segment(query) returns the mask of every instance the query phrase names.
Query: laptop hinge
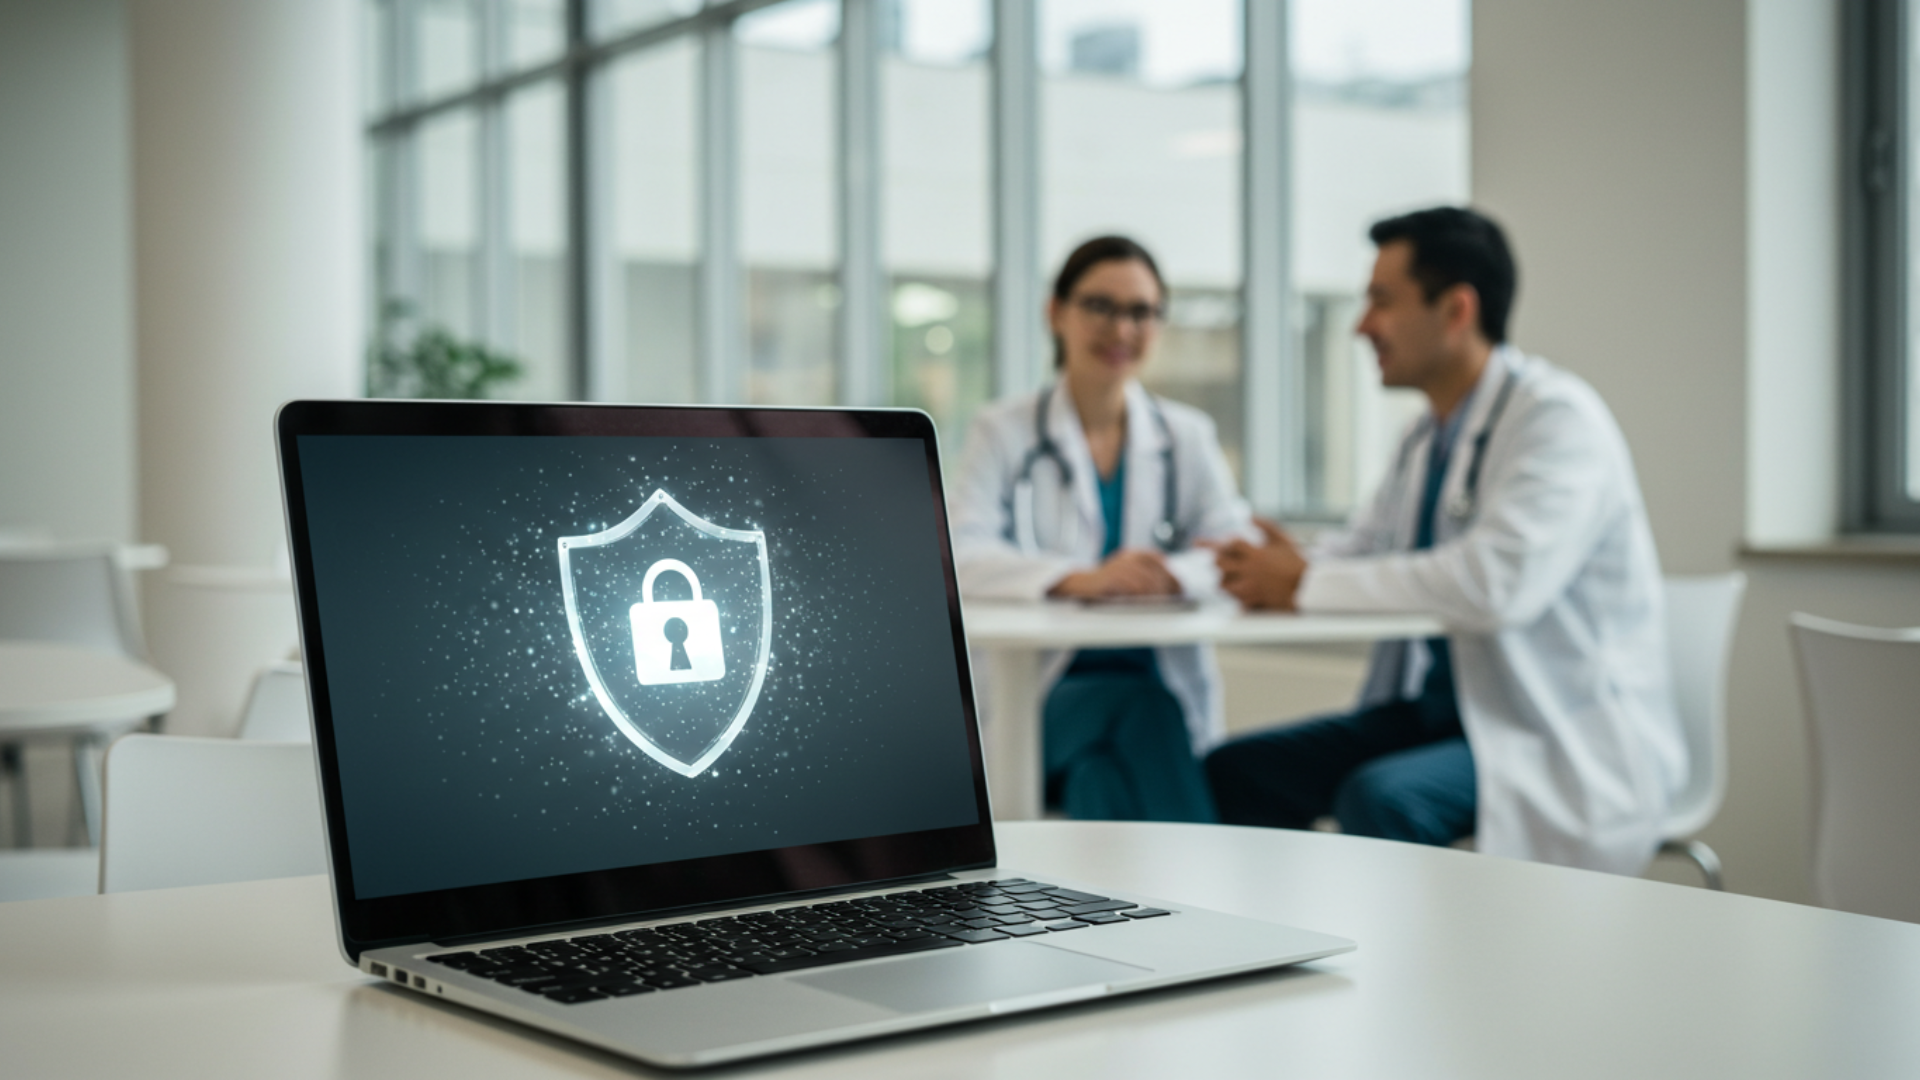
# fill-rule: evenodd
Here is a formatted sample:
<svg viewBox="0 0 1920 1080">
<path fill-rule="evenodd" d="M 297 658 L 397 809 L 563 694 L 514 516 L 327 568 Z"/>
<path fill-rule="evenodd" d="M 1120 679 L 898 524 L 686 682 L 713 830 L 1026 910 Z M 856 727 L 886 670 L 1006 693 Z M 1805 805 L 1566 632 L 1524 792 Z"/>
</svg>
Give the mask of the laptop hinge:
<svg viewBox="0 0 1920 1080">
<path fill-rule="evenodd" d="M 613 916 L 492 930 L 487 932 L 433 938 L 431 943 L 437 946 L 456 946 L 509 938 L 529 937 L 606 926 L 799 901 L 955 879 L 951 873 L 937 872 L 907 877 L 872 881 L 850 885 L 733 899 L 726 902 L 631 912 Z"/>
</svg>

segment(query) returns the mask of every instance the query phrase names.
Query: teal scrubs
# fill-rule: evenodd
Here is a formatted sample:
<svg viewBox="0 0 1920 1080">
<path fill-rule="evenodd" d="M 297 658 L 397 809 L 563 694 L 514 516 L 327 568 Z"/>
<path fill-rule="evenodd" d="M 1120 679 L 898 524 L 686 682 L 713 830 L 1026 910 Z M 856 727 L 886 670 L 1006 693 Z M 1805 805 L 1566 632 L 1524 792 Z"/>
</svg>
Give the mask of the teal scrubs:
<svg viewBox="0 0 1920 1080">
<path fill-rule="evenodd" d="M 1048 804 L 1075 819 L 1215 822 L 1216 816 L 1201 763 L 1194 758 L 1182 708 L 1160 679 L 1153 649 L 1080 650 L 1044 702 L 1044 761 Z M 1103 558 L 1120 549 L 1126 462 L 1123 455 L 1112 476 L 1099 479 L 1099 493 L 1105 524 Z"/>
</svg>

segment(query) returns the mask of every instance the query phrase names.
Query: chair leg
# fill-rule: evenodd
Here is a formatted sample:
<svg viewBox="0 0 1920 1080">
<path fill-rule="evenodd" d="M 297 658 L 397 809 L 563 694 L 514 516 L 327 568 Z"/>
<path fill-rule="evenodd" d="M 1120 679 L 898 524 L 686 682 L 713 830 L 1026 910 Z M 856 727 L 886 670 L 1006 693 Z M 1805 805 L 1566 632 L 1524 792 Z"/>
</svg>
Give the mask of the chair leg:
<svg viewBox="0 0 1920 1080">
<path fill-rule="evenodd" d="M 1702 873 L 1708 890 L 1724 891 L 1722 879 L 1720 859 L 1710 846 L 1699 840 L 1666 840 L 1660 845 L 1659 854 L 1678 856 L 1692 861 Z"/>
<path fill-rule="evenodd" d="M 0 776 L 7 778 L 13 799 L 13 814 L 14 848 L 24 849 L 32 846 L 31 805 L 25 766 L 23 744 L 14 742 L 0 745 Z"/>
<path fill-rule="evenodd" d="M 98 735 L 88 734 L 75 739 L 73 745 L 73 756 L 79 799 L 89 847 L 99 848 L 101 840 L 102 809 L 101 776 L 101 753 L 102 740 Z"/>
</svg>

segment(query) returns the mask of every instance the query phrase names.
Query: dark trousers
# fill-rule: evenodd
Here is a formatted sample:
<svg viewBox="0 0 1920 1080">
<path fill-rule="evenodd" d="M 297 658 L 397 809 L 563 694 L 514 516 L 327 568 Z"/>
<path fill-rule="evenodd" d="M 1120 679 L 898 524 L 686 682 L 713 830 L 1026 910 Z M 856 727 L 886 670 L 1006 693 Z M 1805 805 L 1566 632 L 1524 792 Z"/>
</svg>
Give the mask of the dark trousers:
<svg viewBox="0 0 1920 1080">
<path fill-rule="evenodd" d="M 1205 775 L 1192 750 L 1181 706 L 1151 671 L 1081 670 L 1065 674 L 1044 703 L 1044 761 L 1049 804 L 1080 820 L 1141 820 L 1211 822 L 1216 819 Z"/>
<path fill-rule="evenodd" d="M 1303 829 L 1331 813 L 1346 833 L 1444 846 L 1475 830 L 1476 792 L 1473 760 L 1449 692 L 1442 707 L 1431 698 L 1394 702 L 1341 715 L 1259 732 L 1224 744 L 1207 757 L 1206 769 L 1222 823 Z"/>
</svg>

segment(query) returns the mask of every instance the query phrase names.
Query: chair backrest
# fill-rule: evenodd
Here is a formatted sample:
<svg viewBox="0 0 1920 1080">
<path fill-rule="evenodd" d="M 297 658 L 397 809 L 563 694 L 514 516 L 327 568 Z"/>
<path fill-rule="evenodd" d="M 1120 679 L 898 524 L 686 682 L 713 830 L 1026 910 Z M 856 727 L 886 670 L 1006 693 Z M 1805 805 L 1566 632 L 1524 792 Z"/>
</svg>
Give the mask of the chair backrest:
<svg viewBox="0 0 1920 1080">
<path fill-rule="evenodd" d="M 242 715 L 238 736 L 246 741 L 311 742 L 311 733 L 303 664 L 295 661 L 283 661 L 260 670 L 254 680 Z"/>
<path fill-rule="evenodd" d="M 77 645 L 145 660 L 146 656 L 130 574 L 110 545 L 0 545 L 0 637 Z"/>
<path fill-rule="evenodd" d="M 1790 627 L 1810 731 L 1813 771 L 1813 873 L 1816 898 L 1823 906 L 1856 913 L 1920 922 L 1920 850 L 1913 842 L 1913 825 L 1920 817 L 1920 665 L 1920 628 L 1887 631 L 1794 613 Z"/>
<path fill-rule="evenodd" d="M 306 744 L 251 742 L 228 739 L 136 734 L 117 739 L 106 756 L 100 889 L 103 893 L 303 875 L 327 871 L 327 862 L 312 746 Z"/>
<path fill-rule="evenodd" d="M 1689 838 L 1711 821 L 1724 801 L 1728 777 L 1726 721 L 1727 673 L 1739 610 L 1746 585 L 1745 574 L 1735 572 L 1717 575 L 1671 576 L 1665 579 L 1668 649 L 1676 707 L 1689 752 L 1688 778 L 1669 809 L 1666 827 L 1668 838 Z"/>
</svg>

